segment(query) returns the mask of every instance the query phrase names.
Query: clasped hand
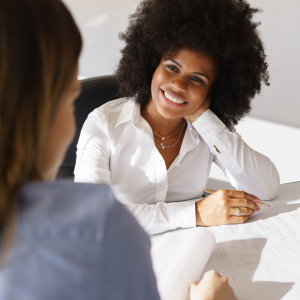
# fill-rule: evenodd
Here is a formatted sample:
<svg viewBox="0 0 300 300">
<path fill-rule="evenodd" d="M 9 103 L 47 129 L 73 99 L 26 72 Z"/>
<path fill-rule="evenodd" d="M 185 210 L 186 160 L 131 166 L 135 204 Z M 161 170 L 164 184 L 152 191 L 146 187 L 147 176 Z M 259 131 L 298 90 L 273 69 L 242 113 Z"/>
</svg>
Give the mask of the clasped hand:
<svg viewBox="0 0 300 300">
<path fill-rule="evenodd" d="M 236 296 L 235 296 L 232 288 L 229 284 L 228 279 L 225 277 L 220 276 L 218 272 L 213 270 L 204 274 L 203 278 L 200 282 L 196 282 L 191 285 L 189 289 L 189 299 L 192 300 L 237 300 Z"/>
<path fill-rule="evenodd" d="M 258 205 L 260 199 L 248 193 L 241 191 L 230 190 L 226 190 L 222 189 L 211 195 L 195 203 L 196 215 L 196 226 L 210 226 L 227 224 L 236 223 L 243 223 L 247 221 L 254 212 L 260 209 Z M 240 216 L 236 216 L 237 209 L 239 206 L 240 212 Z"/>
</svg>

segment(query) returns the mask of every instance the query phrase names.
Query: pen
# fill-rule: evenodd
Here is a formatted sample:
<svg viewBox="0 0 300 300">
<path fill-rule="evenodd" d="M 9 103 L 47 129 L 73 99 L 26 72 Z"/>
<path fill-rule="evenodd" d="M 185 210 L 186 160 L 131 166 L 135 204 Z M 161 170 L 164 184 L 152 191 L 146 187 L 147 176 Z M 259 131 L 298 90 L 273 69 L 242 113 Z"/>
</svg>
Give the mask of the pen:
<svg viewBox="0 0 300 300">
<path fill-rule="evenodd" d="M 270 205 L 267 204 L 262 202 L 261 202 L 256 203 L 260 206 L 265 206 L 269 207 Z M 208 189 L 206 189 L 205 192 L 211 194 L 215 193 L 216 191 Z"/>
</svg>

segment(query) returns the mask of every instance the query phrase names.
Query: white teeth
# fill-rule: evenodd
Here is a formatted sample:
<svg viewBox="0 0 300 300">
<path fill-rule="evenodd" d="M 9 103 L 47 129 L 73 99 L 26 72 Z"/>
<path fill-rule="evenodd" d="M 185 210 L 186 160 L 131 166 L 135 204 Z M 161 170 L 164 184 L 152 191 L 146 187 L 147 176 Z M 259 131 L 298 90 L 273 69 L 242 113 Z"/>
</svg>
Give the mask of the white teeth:
<svg viewBox="0 0 300 300">
<path fill-rule="evenodd" d="M 178 104 L 181 104 L 185 102 L 180 100 L 179 100 L 173 97 L 166 92 L 164 92 L 165 97 L 171 101 L 174 102 Z"/>
</svg>

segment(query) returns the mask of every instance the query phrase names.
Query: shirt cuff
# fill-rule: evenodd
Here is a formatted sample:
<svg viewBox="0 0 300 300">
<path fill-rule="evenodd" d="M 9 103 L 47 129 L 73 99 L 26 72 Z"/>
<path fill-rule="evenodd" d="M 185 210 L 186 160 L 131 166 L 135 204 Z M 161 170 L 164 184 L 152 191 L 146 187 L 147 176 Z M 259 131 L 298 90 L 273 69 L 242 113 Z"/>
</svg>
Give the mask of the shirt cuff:
<svg viewBox="0 0 300 300">
<path fill-rule="evenodd" d="M 210 109 L 207 109 L 197 120 L 192 123 L 193 126 L 204 139 L 208 138 L 208 139 L 212 136 L 216 136 L 227 127 L 225 125 Z"/>
<path fill-rule="evenodd" d="M 175 202 L 169 203 L 171 210 L 171 214 L 169 219 L 171 227 L 175 229 L 196 227 L 196 220 L 195 205 L 195 201 L 185 201 L 181 202 Z"/>
</svg>

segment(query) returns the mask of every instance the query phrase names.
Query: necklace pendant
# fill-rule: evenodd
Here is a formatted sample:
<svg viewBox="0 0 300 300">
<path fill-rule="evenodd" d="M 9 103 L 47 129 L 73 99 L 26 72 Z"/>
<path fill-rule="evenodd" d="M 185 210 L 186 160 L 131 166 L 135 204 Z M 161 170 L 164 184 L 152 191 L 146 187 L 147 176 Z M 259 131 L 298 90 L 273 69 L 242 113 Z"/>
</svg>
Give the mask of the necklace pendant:
<svg viewBox="0 0 300 300">
<path fill-rule="evenodd" d="M 166 146 L 162 146 L 162 149 L 166 148 L 164 147 Z"/>
<path fill-rule="evenodd" d="M 162 137 L 162 141 L 163 140 L 166 138 Z"/>
</svg>

